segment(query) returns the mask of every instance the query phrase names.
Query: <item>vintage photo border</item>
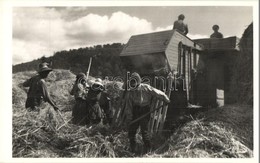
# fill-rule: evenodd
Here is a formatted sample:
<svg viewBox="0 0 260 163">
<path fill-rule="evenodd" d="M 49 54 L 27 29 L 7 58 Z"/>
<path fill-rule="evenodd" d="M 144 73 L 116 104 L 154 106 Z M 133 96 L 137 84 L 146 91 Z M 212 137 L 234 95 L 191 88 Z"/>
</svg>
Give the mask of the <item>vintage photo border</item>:
<svg viewBox="0 0 260 163">
<path fill-rule="evenodd" d="M 52 1 L 36 0 L 34 1 L 20 0 L 13 1 L 5 0 L 0 1 L 1 18 L 1 31 L 0 29 L 1 43 L 0 48 L 2 52 L 0 56 L 1 66 L 0 70 L 1 74 L 0 86 L 1 94 L 1 103 L 0 126 L 1 131 L 0 138 L 0 162 L 74 162 L 139 162 L 201 162 L 199 163 L 208 162 L 237 162 L 235 163 L 256 162 L 259 160 L 259 88 L 259 16 L 259 0 L 251 0 L 237 1 L 233 0 L 219 1 L 211 1 L 207 0 L 201 1 L 173 1 L 150 1 L 146 0 L 140 1 L 117 1 L 113 0 L 101 1 L 84 1 L 60 0 Z M 44 158 L 40 159 L 28 158 L 12 158 L 12 7 L 39 6 L 168 6 L 173 6 L 253 6 L 254 36 L 254 109 L 254 158 L 244 159 L 224 159 L 188 158 L 182 159 L 180 158 L 56 158 Z"/>
</svg>

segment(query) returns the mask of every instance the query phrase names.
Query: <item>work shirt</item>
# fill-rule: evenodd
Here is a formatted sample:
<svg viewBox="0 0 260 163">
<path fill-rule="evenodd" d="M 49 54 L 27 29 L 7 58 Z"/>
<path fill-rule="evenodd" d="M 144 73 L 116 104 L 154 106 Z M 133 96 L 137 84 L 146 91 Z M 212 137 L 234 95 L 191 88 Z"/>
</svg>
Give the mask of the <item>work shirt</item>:
<svg viewBox="0 0 260 163">
<path fill-rule="evenodd" d="M 28 90 L 27 97 L 30 98 L 43 98 L 44 101 L 48 101 L 48 99 L 50 99 L 49 93 L 48 93 L 46 84 L 44 79 L 41 79 L 39 75 L 37 75 L 33 77 L 24 82 L 23 85 L 25 87 L 29 87 L 29 92 Z"/>
<path fill-rule="evenodd" d="M 219 32 L 213 32 L 215 33 L 211 34 L 210 38 L 223 38 L 223 34 Z"/>
<path fill-rule="evenodd" d="M 81 99 L 85 100 L 88 92 L 87 87 L 86 88 L 83 84 L 79 83 L 75 83 L 73 86 L 73 87 L 70 93 L 72 95 L 74 95 L 75 99 Z"/>
<path fill-rule="evenodd" d="M 175 29 L 184 34 L 185 36 L 188 32 L 188 28 L 187 24 L 185 24 L 182 20 L 178 20 L 174 22 L 173 29 Z"/>
<path fill-rule="evenodd" d="M 101 93 L 103 93 L 99 90 L 96 90 L 90 89 L 87 96 L 87 99 L 93 102 L 98 102 L 99 101 L 101 97 Z"/>
<path fill-rule="evenodd" d="M 100 85 L 93 84 L 88 92 L 87 99 L 93 102 L 98 102 L 100 100 L 102 92 L 103 92 L 103 86 L 98 86 Z"/>
<path fill-rule="evenodd" d="M 154 97 L 164 101 L 168 103 L 170 101 L 166 94 L 163 92 L 147 84 L 141 83 L 136 89 L 128 91 L 126 95 L 126 100 L 127 98 L 126 105 L 126 114 L 130 120 L 131 118 L 132 120 L 132 111 L 134 106 L 144 107 L 146 106 L 150 106 L 153 98 Z"/>
</svg>

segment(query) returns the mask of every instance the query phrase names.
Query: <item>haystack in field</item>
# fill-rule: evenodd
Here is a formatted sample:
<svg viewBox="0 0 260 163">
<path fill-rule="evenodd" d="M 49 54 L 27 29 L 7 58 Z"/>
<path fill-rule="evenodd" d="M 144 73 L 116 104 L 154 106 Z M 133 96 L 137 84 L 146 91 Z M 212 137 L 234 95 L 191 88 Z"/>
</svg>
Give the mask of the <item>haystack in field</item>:
<svg viewBox="0 0 260 163">
<path fill-rule="evenodd" d="M 79 158 L 90 157 L 94 158 L 99 157 L 133 157 L 132 153 L 129 152 L 128 146 L 127 133 L 123 131 L 114 131 L 109 128 L 110 127 L 105 125 L 85 126 L 79 126 L 68 123 L 64 124 L 58 114 L 50 107 L 46 106 L 46 109 L 41 110 L 39 114 L 34 112 L 28 112 L 24 109 L 17 109 L 13 117 L 13 157 L 28 157 L 32 158 L 39 157 L 43 158 L 50 157 L 48 158 L 63 157 L 72 157 Z M 62 112 L 63 119 L 67 122 L 70 118 L 71 115 Z"/>
<path fill-rule="evenodd" d="M 35 72 L 33 72 L 29 71 L 31 72 L 27 72 L 21 73 L 13 74 L 12 79 L 12 104 L 18 107 L 23 107 L 25 106 L 25 102 L 27 97 L 27 88 L 24 88 L 22 85 L 23 82 L 35 74 Z"/>
<path fill-rule="evenodd" d="M 69 94 L 70 91 L 75 80 L 75 75 L 69 71 L 65 70 L 54 70 L 45 81 L 51 96 L 60 107 L 61 113 L 54 111 L 52 107 L 48 104 L 39 112 L 28 112 L 24 106 L 27 94 L 26 93 L 27 89 L 22 86 L 22 83 L 37 73 L 32 71 L 28 72 L 20 72 L 13 75 L 13 110 L 12 151 L 13 157 L 94 157 L 132 157 L 133 155 L 129 152 L 128 145 L 127 133 L 124 131 L 114 131 L 109 128 L 109 126 L 99 125 L 90 127 L 88 126 L 77 126 L 70 123 L 71 115 L 71 109 L 74 103 L 74 97 Z M 118 96 L 116 91 L 113 92 L 109 91 L 113 102 Z M 110 91 L 113 88 L 107 87 Z"/>
<path fill-rule="evenodd" d="M 55 70 L 50 75 L 46 81 L 46 83 L 51 95 L 61 107 L 61 114 L 56 113 L 47 103 L 46 108 L 38 112 L 29 112 L 24 108 L 24 104 L 26 97 L 26 89 L 21 86 L 21 83 L 36 73 L 34 72 L 24 72 L 13 74 L 13 106 L 12 151 L 13 157 L 74 157 L 78 158 L 83 157 L 137 157 L 129 151 L 129 142 L 127 138 L 127 132 L 104 125 L 86 126 L 77 126 L 70 123 L 71 115 L 71 109 L 74 99 L 69 93 L 76 76 L 67 70 Z M 153 137 L 153 146 L 156 150 L 144 156 L 145 157 L 219 157 L 223 158 L 228 157 L 242 158 L 247 157 L 252 157 L 253 122 L 253 111 L 251 106 L 236 106 L 232 105 L 221 108 L 213 109 L 203 113 L 196 117 L 191 117 L 189 122 L 180 126 L 169 138 L 163 137 L 164 138 Z M 113 87 L 121 87 L 122 83 L 117 83 L 109 82 L 107 87 L 112 103 L 112 107 L 119 108 L 119 99 L 123 92 L 119 90 L 113 90 Z M 140 133 L 137 137 L 138 146 L 141 151 L 142 143 Z"/>
<path fill-rule="evenodd" d="M 241 39 L 239 43 L 240 53 L 237 60 L 234 68 L 233 73 L 231 88 L 234 93 L 235 96 L 237 96 L 236 101 L 242 103 L 253 105 L 253 23 L 251 23 L 244 32 Z"/>
<path fill-rule="evenodd" d="M 229 105 L 219 108 L 211 109 L 208 111 L 201 113 L 195 117 L 190 116 L 190 120 L 188 123 L 184 124 L 177 129 L 164 144 L 157 149 L 153 154 L 146 156 L 149 157 L 170 157 L 193 158 L 249 158 L 253 157 L 253 111 L 252 107 L 245 105 Z"/>
</svg>

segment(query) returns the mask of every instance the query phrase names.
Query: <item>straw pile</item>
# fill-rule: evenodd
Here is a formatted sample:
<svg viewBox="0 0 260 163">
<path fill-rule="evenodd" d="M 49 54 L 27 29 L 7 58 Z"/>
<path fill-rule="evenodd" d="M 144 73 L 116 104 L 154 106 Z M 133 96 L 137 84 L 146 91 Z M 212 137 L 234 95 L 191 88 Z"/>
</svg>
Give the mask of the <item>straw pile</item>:
<svg viewBox="0 0 260 163">
<path fill-rule="evenodd" d="M 131 157 L 134 155 L 129 152 L 128 146 L 127 133 L 124 131 L 111 130 L 109 126 L 102 125 L 102 124 L 88 128 L 91 126 L 77 126 L 70 123 L 71 115 L 71 109 L 74 105 L 74 101 L 73 97 L 69 95 L 69 92 L 75 79 L 75 75 L 66 70 L 56 70 L 51 73 L 46 81 L 46 83 L 51 95 L 60 107 L 61 111 L 60 113 L 54 111 L 50 105 L 46 104 L 45 105 L 44 109 L 39 112 L 28 112 L 24 107 L 27 89 L 20 84 L 37 73 L 35 72 L 24 72 L 13 74 L 13 157 Z"/>
<path fill-rule="evenodd" d="M 188 123 L 177 131 L 174 135 L 170 137 L 166 144 L 157 150 L 158 153 L 163 152 L 159 150 L 167 150 L 160 156 L 165 157 L 175 157 L 190 158 L 188 157 L 197 158 L 212 158 L 216 157 L 221 158 L 244 158 L 253 156 L 252 152 L 249 148 L 242 144 L 234 134 L 225 128 L 224 128 L 222 123 L 212 122 L 206 123 L 202 119 L 198 120 L 194 120 Z"/>
<path fill-rule="evenodd" d="M 231 88 L 231 90 L 236 96 L 236 101 L 242 103 L 246 104 L 253 105 L 253 23 L 251 23 L 244 32 L 242 37 L 239 43 L 240 53 L 236 62 L 233 72 Z"/>
<path fill-rule="evenodd" d="M 135 155 L 129 152 L 129 144 L 126 131 L 100 124 L 95 126 L 77 126 L 70 123 L 71 115 L 71 109 L 73 105 L 73 97 L 68 94 L 75 79 L 75 75 L 65 70 L 55 70 L 47 81 L 47 85 L 50 91 L 51 95 L 61 107 L 60 113 L 53 110 L 47 103 L 44 109 L 39 112 L 29 112 L 24 108 L 24 104 L 26 97 L 26 89 L 22 87 L 20 83 L 32 76 L 36 72 L 26 72 L 13 74 L 13 142 L 12 146 L 13 152 L 13 157 L 82 157 L 141 157 L 142 155 Z M 154 151 L 142 157 L 252 157 L 253 136 L 252 121 L 253 112 L 252 107 L 246 106 L 232 106 L 215 109 L 202 113 L 195 117 L 189 116 L 189 121 L 181 126 L 169 137 L 160 137 L 155 134 L 152 138 L 152 144 Z M 118 107 L 118 99 L 122 92 L 115 90 L 111 91 L 112 82 L 108 87 L 108 92 L 114 102 L 112 107 Z M 142 142 L 140 134 L 137 137 L 138 148 L 142 151 Z"/>
<path fill-rule="evenodd" d="M 88 126 L 78 126 L 68 123 L 67 122 L 71 114 L 62 113 L 66 123 L 64 124 L 59 115 L 51 107 L 47 106 L 44 110 L 41 110 L 39 114 L 35 112 L 26 112 L 24 109 L 24 114 L 15 114 L 13 118 L 13 157 L 131 157 L 132 155 L 129 151 L 127 146 L 128 144 L 126 137 L 126 132 L 123 131 L 117 132 L 112 131 L 109 127 L 104 125 Z"/>
<path fill-rule="evenodd" d="M 190 157 L 201 158 L 248 158 L 253 157 L 253 108 L 249 106 L 243 105 L 231 105 L 226 107 L 212 109 L 208 111 L 199 114 L 194 117 L 190 116 L 188 122 L 178 128 L 169 139 L 152 154 L 146 157 L 179 157 L 186 158 Z"/>
</svg>

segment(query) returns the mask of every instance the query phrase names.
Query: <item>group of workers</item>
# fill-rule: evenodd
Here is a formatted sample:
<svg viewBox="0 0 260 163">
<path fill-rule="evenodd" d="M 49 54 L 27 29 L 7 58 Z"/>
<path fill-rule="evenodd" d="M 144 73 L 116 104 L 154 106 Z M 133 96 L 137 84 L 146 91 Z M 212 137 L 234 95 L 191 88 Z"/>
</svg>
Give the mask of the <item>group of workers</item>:
<svg viewBox="0 0 260 163">
<path fill-rule="evenodd" d="M 101 122 L 101 120 L 105 120 L 105 123 L 111 123 L 112 120 L 111 115 L 109 108 L 110 99 L 104 89 L 104 85 L 102 84 L 102 80 L 98 78 L 94 81 L 90 87 L 87 82 L 86 75 L 83 73 L 79 73 L 76 77 L 76 79 L 70 94 L 74 96 L 76 101 L 75 105 L 72 110 L 72 123 L 78 125 L 97 124 Z M 25 81 L 23 84 L 24 87 L 29 87 L 27 95 L 27 99 L 25 105 L 26 109 L 27 107 L 29 111 L 38 111 L 44 107 L 45 107 L 44 103 L 46 102 L 50 104 L 55 110 L 59 110 L 58 106 L 55 103 L 51 98 L 48 91 L 46 86 L 45 79 L 52 70 L 49 66 L 47 62 L 39 64 L 39 69 L 37 75 Z"/>
<path fill-rule="evenodd" d="M 112 120 L 112 117 L 110 107 L 110 99 L 105 91 L 105 88 L 100 78 L 97 78 L 90 86 L 87 82 L 87 78 L 85 74 L 83 73 L 79 73 L 76 77 L 76 79 L 72 89 L 70 92 L 71 95 L 74 95 L 76 103 L 72 110 L 72 123 L 80 125 L 97 124 L 101 122 L 107 123 L 111 124 Z"/>
<path fill-rule="evenodd" d="M 162 100 L 166 103 L 171 102 L 165 93 L 147 84 L 141 83 L 141 76 L 136 72 L 132 74 L 131 78 L 136 79 L 130 81 L 129 86 L 130 89 L 126 92 L 128 99 L 126 99 L 126 110 L 128 129 L 128 136 L 130 143 L 130 148 L 132 152 L 136 152 L 136 141 L 135 139 L 139 125 L 141 128 L 141 133 L 143 138 L 144 144 L 144 151 L 142 152 L 148 153 L 151 149 L 151 145 L 150 136 L 148 132 L 148 124 L 150 115 L 148 115 L 143 118 L 135 120 L 150 112 L 150 105 L 154 97 Z M 79 125 L 98 124 L 106 117 L 107 122 L 111 123 L 112 118 L 110 113 L 108 96 L 105 92 L 105 88 L 103 84 L 101 79 L 96 79 L 91 85 L 91 86 L 87 84 L 87 79 L 84 73 L 79 73 L 76 77 L 76 79 L 70 94 L 74 95 L 76 103 L 72 110 L 72 123 Z M 39 111 L 40 109 L 44 109 L 45 105 L 41 105 L 46 102 L 50 104 L 55 110 L 59 110 L 58 106 L 53 101 L 50 96 L 46 86 L 45 79 L 52 70 L 53 69 L 49 68 L 47 62 L 39 64 L 38 75 L 35 76 L 25 81 L 23 84 L 24 87 L 30 87 L 27 96 L 26 105 L 25 107 L 30 110 Z M 129 83 L 123 83 L 127 87 Z M 136 121 L 136 122 L 132 123 L 130 122 Z"/>
<path fill-rule="evenodd" d="M 182 14 L 181 13 L 178 17 L 178 20 L 174 21 L 173 28 L 173 29 L 177 30 L 182 33 L 182 34 L 187 35 L 188 31 L 189 33 L 188 26 L 188 25 L 184 23 L 185 16 Z M 217 25 L 213 25 L 212 29 L 213 29 L 214 32 L 210 35 L 210 38 L 223 38 L 223 34 L 219 32 L 219 26 Z"/>
<path fill-rule="evenodd" d="M 136 152 L 136 134 L 139 127 L 141 128 L 141 132 L 144 144 L 144 153 L 151 151 L 151 143 L 150 136 L 148 132 L 149 113 L 153 97 L 163 100 L 167 105 L 170 101 L 168 96 L 163 92 L 147 84 L 141 83 L 141 76 L 135 72 L 131 74 L 135 80 L 131 80 L 129 84 L 130 88 L 126 92 L 128 99 L 126 99 L 126 111 L 128 126 L 128 136 L 130 144 L 130 148 L 132 152 Z M 112 119 L 111 112 L 109 104 L 110 100 L 103 84 L 101 79 L 97 79 L 90 85 L 88 84 L 86 75 L 83 73 L 79 73 L 76 77 L 76 79 L 70 94 L 74 96 L 76 103 L 72 110 L 72 123 L 79 125 L 97 124 L 102 122 L 105 118 L 107 123 L 111 123 Z M 23 87 L 29 87 L 26 103 L 25 107 L 31 110 L 40 110 L 43 106 L 42 104 L 46 102 L 50 104 L 55 110 L 59 110 L 59 109 L 48 93 L 45 81 L 48 75 L 53 69 L 49 67 L 48 63 L 44 62 L 39 65 L 38 75 L 34 76 L 23 83 Z M 185 17 L 182 13 L 178 18 L 178 20 L 174 22 L 173 29 L 177 30 L 185 35 L 188 33 L 188 26 L 183 21 Z M 218 24 L 213 26 L 214 33 L 209 38 L 223 38 L 222 34 L 218 32 L 219 28 Z M 124 82 L 124 86 L 128 86 L 128 84 Z M 148 114 L 142 118 L 139 117 Z"/>
</svg>

